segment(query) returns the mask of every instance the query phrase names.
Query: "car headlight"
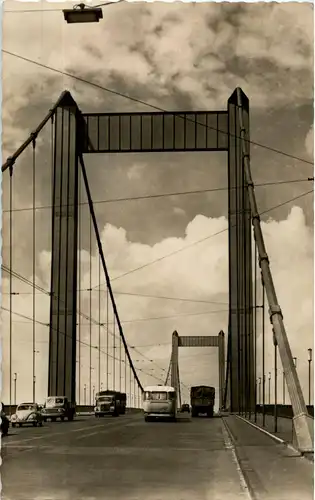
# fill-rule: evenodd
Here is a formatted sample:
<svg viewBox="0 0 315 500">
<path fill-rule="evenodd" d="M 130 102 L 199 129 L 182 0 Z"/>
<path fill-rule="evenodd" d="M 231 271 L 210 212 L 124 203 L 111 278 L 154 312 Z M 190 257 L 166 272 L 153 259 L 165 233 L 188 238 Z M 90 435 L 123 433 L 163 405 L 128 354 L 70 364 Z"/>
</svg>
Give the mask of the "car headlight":
<svg viewBox="0 0 315 500">
<path fill-rule="evenodd" d="M 11 421 L 13 421 L 17 420 L 17 415 L 15 414 L 14 413 L 11 417 Z"/>
<path fill-rule="evenodd" d="M 114 410 L 114 406 L 112 404 L 110 407 L 110 410 Z"/>
<path fill-rule="evenodd" d="M 34 414 L 30 414 L 32 415 L 29 415 L 28 419 L 29 417 L 29 420 L 35 420 L 36 419 L 36 415 Z"/>
</svg>

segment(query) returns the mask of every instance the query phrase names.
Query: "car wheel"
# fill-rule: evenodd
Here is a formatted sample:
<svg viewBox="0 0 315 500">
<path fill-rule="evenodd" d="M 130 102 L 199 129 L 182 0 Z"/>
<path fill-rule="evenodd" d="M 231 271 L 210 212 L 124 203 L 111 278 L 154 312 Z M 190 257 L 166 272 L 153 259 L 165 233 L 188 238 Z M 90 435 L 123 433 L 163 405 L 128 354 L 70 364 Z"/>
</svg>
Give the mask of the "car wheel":
<svg viewBox="0 0 315 500">
<path fill-rule="evenodd" d="M 16 424 L 14 423 L 12 423 L 12 428 L 15 428 L 16 426 Z"/>
<path fill-rule="evenodd" d="M 22 426 L 22 424 L 20 423 L 18 425 L 20 429 Z"/>
<path fill-rule="evenodd" d="M 42 427 L 43 426 L 43 422 L 41 422 L 43 421 L 39 422 L 39 426 Z"/>
</svg>

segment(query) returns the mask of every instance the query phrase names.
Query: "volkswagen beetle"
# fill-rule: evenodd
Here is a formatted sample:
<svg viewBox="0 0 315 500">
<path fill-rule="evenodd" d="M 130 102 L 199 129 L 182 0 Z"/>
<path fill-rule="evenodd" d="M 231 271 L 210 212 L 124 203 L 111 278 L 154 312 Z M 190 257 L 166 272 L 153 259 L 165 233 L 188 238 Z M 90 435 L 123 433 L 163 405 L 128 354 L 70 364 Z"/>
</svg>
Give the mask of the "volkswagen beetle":
<svg viewBox="0 0 315 500">
<path fill-rule="evenodd" d="M 18 405 L 16 409 L 16 413 L 12 415 L 11 420 L 12 428 L 17 426 L 22 427 L 22 425 L 31 425 L 35 427 L 38 426 L 42 426 L 43 418 L 39 406 L 35 403 L 23 403 Z"/>
</svg>

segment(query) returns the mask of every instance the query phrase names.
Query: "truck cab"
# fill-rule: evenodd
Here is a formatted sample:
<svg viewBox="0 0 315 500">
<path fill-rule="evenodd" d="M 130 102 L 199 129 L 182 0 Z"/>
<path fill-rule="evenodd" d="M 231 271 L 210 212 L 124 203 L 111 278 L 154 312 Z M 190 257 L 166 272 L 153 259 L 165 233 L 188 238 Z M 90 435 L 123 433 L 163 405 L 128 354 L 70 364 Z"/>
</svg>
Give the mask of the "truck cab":
<svg viewBox="0 0 315 500">
<path fill-rule="evenodd" d="M 102 391 L 96 394 L 95 400 L 95 404 L 94 413 L 96 418 L 102 417 L 106 415 L 112 415 L 113 417 L 117 417 L 121 414 L 124 414 L 126 410 L 126 394 L 118 391 L 105 390 L 107 391 Z"/>
<path fill-rule="evenodd" d="M 71 422 L 75 416 L 76 406 L 75 402 L 71 402 L 67 397 L 63 396 L 51 396 L 46 399 L 45 404 L 42 410 L 42 414 L 44 421 L 50 420 L 55 421 L 59 418 L 62 422 L 66 419 Z"/>
</svg>

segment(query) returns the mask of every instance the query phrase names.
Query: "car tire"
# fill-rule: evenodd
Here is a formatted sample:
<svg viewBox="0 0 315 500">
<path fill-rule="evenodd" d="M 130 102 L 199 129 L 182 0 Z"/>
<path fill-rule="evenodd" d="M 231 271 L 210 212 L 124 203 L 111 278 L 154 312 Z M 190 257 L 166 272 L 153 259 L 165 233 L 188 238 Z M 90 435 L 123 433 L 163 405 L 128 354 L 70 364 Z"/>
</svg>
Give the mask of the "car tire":
<svg viewBox="0 0 315 500">
<path fill-rule="evenodd" d="M 42 427 L 43 426 L 43 422 L 41 422 L 43 421 L 39 422 L 39 426 Z"/>
<path fill-rule="evenodd" d="M 33 427 L 37 427 L 37 422 L 33 422 Z"/>
<path fill-rule="evenodd" d="M 11 424 L 13 429 L 14 428 L 16 427 L 16 424 L 14 423 Z"/>
<path fill-rule="evenodd" d="M 22 424 L 20 423 L 18 425 L 20 429 L 22 426 Z"/>
</svg>

